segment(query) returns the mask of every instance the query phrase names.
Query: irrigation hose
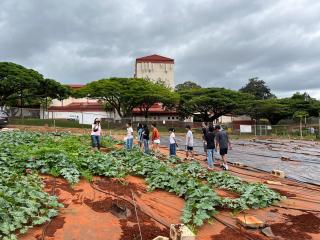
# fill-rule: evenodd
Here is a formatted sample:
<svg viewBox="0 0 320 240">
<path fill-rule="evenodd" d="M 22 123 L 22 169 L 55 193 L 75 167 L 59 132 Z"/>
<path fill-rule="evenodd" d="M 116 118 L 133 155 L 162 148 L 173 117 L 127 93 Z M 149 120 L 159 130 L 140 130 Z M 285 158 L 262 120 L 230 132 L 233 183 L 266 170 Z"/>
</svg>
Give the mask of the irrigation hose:
<svg viewBox="0 0 320 240">
<path fill-rule="evenodd" d="M 141 228 L 139 219 L 136 205 L 136 202 L 134 198 L 134 194 L 132 190 L 131 189 L 132 198 L 134 205 L 135 213 L 138 225 L 140 235 L 140 239 L 143 240 Z"/>
<path fill-rule="evenodd" d="M 93 189 L 100 192 L 114 197 L 122 200 L 127 202 L 134 207 L 134 203 L 133 203 L 129 200 L 125 198 L 109 192 L 104 191 L 97 187 L 91 182 L 90 185 Z M 142 212 L 155 221 L 163 226 L 164 226 L 170 229 L 170 225 L 167 224 L 151 215 L 145 211 L 141 205 L 138 205 L 141 212 Z"/>
</svg>

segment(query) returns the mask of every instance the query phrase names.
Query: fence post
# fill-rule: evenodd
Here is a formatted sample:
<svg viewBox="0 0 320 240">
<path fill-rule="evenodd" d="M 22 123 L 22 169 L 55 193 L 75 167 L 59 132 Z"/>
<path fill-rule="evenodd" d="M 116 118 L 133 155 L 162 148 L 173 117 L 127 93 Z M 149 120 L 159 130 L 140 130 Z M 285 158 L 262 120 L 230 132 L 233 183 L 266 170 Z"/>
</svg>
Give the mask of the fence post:
<svg viewBox="0 0 320 240">
<path fill-rule="evenodd" d="M 303 137 L 302 132 L 302 117 L 300 117 L 300 139 L 304 138 Z"/>
<path fill-rule="evenodd" d="M 319 124 L 318 135 L 320 138 L 320 111 L 319 114 L 319 120 L 318 118 Z"/>
</svg>

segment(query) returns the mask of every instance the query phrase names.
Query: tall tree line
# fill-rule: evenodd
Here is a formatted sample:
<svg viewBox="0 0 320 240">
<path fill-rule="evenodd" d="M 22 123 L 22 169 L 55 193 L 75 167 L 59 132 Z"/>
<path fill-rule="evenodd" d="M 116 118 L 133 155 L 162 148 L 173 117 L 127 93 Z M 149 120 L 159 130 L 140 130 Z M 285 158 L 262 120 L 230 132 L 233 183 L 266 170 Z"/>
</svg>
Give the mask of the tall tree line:
<svg viewBox="0 0 320 240">
<path fill-rule="evenodd" d="M 263 80 L 256 78 L 249 79 L 247 84 L 237 91 L 223 88 L 211 87 L 203 87 L 191 81 L 180 84 L 178 84 L 174 90 L 160 83 L 155 83 L 144 79 L 132 78 L 108 78 L 92 81 L 76 92 L 72 92 L 69 88 L 54 80 L 45 78 L 41 74 L 34 70 L 26 68 L 18 64 L 6 62 L 0 62 L 0 107 L 4 106 L 25 107 L 37 107 L 41 106 L 47 109 L 51 99 L 65 99 L 71 95 L 75 97 L 87 97 L 97 99 L 104 103 L 106 111 L 112 110 L 117 112 L 119 116 L 124 118 L 132 116 L 133 109 L 138 108 L 148 119 L 150 108 L 156 103 L 162 103 L 162 107 L 168 110 L 173 109 L 177 111 L 181 119 L 192 117 L 197 120 L 208 122 L 213 121 L 224 115 L 232 114 L 237 115 L 244 114 L 249 116 L 258 122 L 262 119 L 266 119 L 272 124 L 278 124 L 280 120 L 288 118 L 295 118 L 303 116 L 318 117 L 320 112 L 320 103 L 317 99 L 312 98 L 306 93 L 296 93 L 292 96 L 287 98 L 277 98 Z"/>
</svg>

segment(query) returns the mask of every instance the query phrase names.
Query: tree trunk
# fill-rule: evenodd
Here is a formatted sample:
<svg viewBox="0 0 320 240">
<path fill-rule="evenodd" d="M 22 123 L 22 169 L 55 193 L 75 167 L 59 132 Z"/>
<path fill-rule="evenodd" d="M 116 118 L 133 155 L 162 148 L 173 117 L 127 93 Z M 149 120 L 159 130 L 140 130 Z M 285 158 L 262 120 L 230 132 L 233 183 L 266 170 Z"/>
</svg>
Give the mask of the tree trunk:
<svg viewBox="0 0 320 240">
<path fill-rule="evenodd" d="M 48 99 L 46 95 L 46 100 L 45 104 L 46 108 L 46 112 L 48 112 Z"/>
<path fill-rule="evenodd" d="M 22 90 L 20 90 L 20 108 L 21 106 L 20 112 L 21 116 L 20 116 L 22 120 L 23 116 L 23 101 Z"/>
<path fill-rule="evenodd" d="M 144 113 L 145 119 L 149 119 L 148 118 L 149 109 L 145 109 Z"/>
</svg>

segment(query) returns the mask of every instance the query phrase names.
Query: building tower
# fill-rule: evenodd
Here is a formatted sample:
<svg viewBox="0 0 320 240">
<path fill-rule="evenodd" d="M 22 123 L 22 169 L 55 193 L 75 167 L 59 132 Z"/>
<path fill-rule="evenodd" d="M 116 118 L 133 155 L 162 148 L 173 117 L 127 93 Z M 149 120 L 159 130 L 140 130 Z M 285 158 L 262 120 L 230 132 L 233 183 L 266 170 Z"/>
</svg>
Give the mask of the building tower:
<svg viewBox="0 0 320 240">
<path fill-rule="evenodd" d="M 138 78 L 142 78 L 147 79 L 154 82 L 161 82 L 165 83 L 168 87 L 174 88 L 174 59 L 169 58 L 154 54 L 154 55 L 147 56 L 139 58 L 136 59 L 135 70 L 135 77 Z"/>
</svg>

